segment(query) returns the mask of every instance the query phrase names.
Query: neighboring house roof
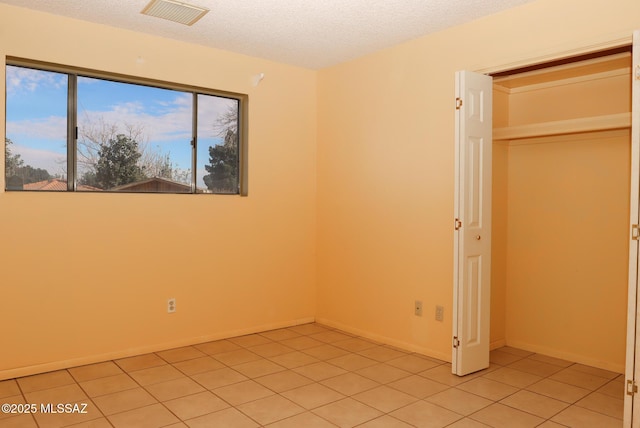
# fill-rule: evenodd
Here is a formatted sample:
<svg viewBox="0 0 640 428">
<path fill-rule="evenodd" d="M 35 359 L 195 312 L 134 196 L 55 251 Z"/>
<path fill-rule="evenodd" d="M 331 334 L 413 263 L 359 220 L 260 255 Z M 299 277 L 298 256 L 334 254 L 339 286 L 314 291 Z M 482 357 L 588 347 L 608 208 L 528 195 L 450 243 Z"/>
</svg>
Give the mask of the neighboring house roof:
<svg viewBox="0 0 640 428">
<path fill-rule="evenodd" d="M 181 193 L 191 193 L 191 186 L 186 184 L 158 177 L 154 177 L 148 179 L 123 185 L 108 189 L 108 191 L 139 192 L 158 192 Z M 67 191 L 67 181 L 62 179 L 54 178 L 47 180 L 24 184 L 21 190 L 38 191 Z M 76 190 L 83 191 L 103 191 L 103 189 L 91 186 L 83 185 L 78 185 Z"/>
<path fill-rule="evenodd" d="M 186 184 L 159 177 L 153 177 L 151 178 L 114 187 L 107 190 L 112 191 L 137 192 L 157 192 L 180 193 L 191 193 L 191 186 Z"/>
<path fill-rule="evenodd" d="M 68 181 L 56 178 L 47 180 L 24 184 L 22 188 L 24 190 L 56 191 L 67 191 L 67 182 Z M 77 188 L 78 190 L 89 191 L 101 191 L 101 189 L 91 186 L 82 185 L 78 185 Z"/>
<path fill-rule="evenodd" d="M 67 191 L 67 184 L 66 180 L 63 180 L 55 178 L 51 179 L 37 182 L 29 183 L 23 185 L 23 190 L 44 190 L 63 191 Z"/>
</svg>

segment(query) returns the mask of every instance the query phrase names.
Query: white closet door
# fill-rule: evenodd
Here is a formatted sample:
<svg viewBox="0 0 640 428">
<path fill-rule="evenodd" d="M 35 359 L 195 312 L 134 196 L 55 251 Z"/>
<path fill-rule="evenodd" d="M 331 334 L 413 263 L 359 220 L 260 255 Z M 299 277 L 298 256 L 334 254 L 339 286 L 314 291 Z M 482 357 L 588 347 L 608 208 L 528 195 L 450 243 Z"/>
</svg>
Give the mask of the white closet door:
<svg viewBox="0 0 640 428">
<path fill-rule="evenodd" d="M 624 427 L 640 428 L 640 393 L 634 392 L 640 379 L 640 326 L 637 312 L 638 308 L 638 270 L 639 262 L 637 226 L 640 222 L 639 216 L 640 166 L 640 31 L 635 31 L 633 35 L 632 90 L 632 114 L 631 147 L 630 220 L 628 306 L 627 330 L 626 371 L 624 415 Z"/>
<path fill-rule="evenodd" d="M 491 253 L 491 202 L 492 148 L 492 77 L 467 71 L 458 71 L 456 75 L 456 143 L 455 198 L 454 267 L 453 340 L 452 372 L 461 376 L 489 367 L 489 358 Z"/>
</svg>

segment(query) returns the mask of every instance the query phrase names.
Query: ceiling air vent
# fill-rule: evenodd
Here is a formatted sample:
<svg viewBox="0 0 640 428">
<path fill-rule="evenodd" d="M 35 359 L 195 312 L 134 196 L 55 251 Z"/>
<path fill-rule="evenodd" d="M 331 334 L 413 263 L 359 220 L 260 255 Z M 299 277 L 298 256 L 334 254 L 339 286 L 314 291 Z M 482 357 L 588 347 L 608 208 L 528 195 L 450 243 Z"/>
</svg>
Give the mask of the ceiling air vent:
<svg viewBox="0 0 640 428">
<path fill-rule="evenodd" d="M 140 12 L 143 14 L 165 19 L 186 25 L 192 25 L 209 11 L 208 9 L 172 0 L 153 0 Z"/>
</svg>

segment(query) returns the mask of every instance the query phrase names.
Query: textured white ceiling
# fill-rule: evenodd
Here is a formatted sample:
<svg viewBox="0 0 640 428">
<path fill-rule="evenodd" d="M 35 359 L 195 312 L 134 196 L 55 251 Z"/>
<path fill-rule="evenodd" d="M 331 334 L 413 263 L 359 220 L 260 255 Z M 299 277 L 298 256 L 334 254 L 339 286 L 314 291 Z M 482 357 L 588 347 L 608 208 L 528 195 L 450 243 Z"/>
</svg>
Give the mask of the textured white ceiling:
<svg viewBox="0 0 640 428">
<path fill-rule="evenodd" d="M 113 26 L 162 36 L 312 69 L 318 69 L 344 62 L 390 46 L 529 2 L 534 0 L 189 0 L 188 3 L 209 8 L 211 11 L 191 27 L 139 14 L 150 0 L 0 0 L 3 3 Z"/>
</svg>

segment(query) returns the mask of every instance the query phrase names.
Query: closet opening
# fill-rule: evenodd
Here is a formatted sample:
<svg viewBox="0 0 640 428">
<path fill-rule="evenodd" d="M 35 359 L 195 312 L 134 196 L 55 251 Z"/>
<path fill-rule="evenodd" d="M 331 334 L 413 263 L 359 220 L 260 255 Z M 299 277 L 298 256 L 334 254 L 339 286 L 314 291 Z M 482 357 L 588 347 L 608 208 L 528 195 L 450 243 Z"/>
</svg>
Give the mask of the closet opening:
<svg viewBox="0 0 640 428">
<path fill-rule="evenodd" d="M 493 129 L 491 350 L 505 345 L 622 373 L 625 368 L 628 275 L 628 237 L 631 166 L 631 45 L 609 50 L 493 74 Z"/>
</svg>

